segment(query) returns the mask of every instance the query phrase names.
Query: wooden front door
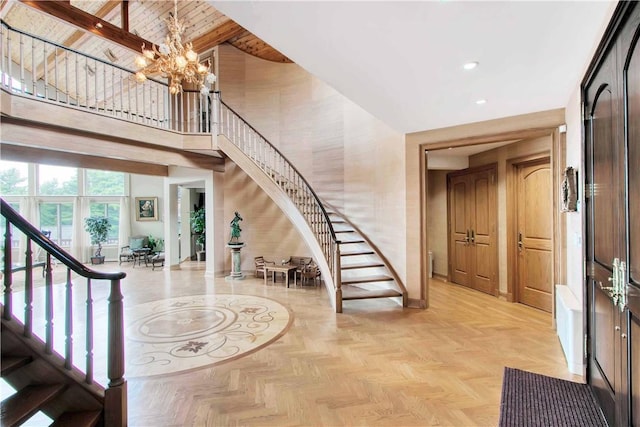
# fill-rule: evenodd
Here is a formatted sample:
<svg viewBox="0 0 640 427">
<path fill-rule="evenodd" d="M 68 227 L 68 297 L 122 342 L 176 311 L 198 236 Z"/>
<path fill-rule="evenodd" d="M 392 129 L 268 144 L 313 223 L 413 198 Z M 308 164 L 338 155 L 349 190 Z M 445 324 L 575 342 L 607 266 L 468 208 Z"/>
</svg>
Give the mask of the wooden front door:
<svg viewBox="0 0 640 427">
<path fill-rule="evenodd" d="M 449 225 L 449 255 L 450 281 L 493 295 L 497 295 L 497 274 L 496 237 L 497 212 L 496 189 L 496 165 L 455 172 L 448 175 Z"/>
<path fill-rule="evenodd" d="M 518 302 L 546 311 L 551 313 L 552 307 L 553 234 L 552 213 L 552 175 L 549 158 L 537 160 L 517 165 L 517 211 L 518 255 L 516 263 L 517 293 Z"/>
<path fill-rule="evenodd" d="M 640 7 L 631 2 L 620 4 L 614 14 L 614 23 L 594 67 L 590 70 L 583 84 L 585 147 L 585 200 L 586 234 L 585 257 L 586 266 L 587 358 L 587 378 L 609 424 L 640 426 L 640 191 L 640 65 Z"/>
</svg>

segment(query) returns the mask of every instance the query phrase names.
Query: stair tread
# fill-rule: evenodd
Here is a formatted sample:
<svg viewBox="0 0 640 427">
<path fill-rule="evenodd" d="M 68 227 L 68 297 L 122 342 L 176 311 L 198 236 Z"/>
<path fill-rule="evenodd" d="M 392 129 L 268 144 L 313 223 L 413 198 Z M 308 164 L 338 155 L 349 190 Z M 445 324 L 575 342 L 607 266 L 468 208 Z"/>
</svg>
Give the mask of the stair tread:
<svg viewBox="0 0 640 427">
<path fill-rule="evenodd" d="M 343 285 L 346 285 L 358 283 L 368 283 L 375 282 L 392 281 L 393 279 L 392 277 L 385 275 L 376 275 L 374 276 L 368 276 L 358 277 L 351 279 L 343 279 L 342 282 Z"/>
<path fill-rule="evenodd" d="M 342 251 L 340 255 L 344 257 L 344 256 L 348 256 L 367 255 L 373 255 L 374 253 L 373 251 L 369 250 L 361 250 L 359 251 Z"/>
<path fill-rule="evenodd" d="M 12 426 L 21 424 L 37 412 L 38 412 L 41 406 L 53 399 L 67 387 L 63 384 L 51 384 L 49 385 L 34 385 L 28 386 L 2 401 L 2 407 L 0 411 L 0 419 L 2 425 L 7 426 Z"/>
<path fill-rule="evenodd" d="M 4 377 L 15 370 L 30 363 L 32 359 L 30 356 L 7 356 L 1 358 L 1 376 Z"/>
<path fill-rule="evenodd" d="M 365 243 L 365 241 L 361 239 L 359 240 L 343 240 L 342 239 L 341 244 L 354 244 Z"/>
<path fill-rule="evenodd" d="M 338 233 L 355 233 L 355 230 L 349 229 L 347 230 L 335 230 L 336 235 Z"/>
<path fill-rule="evenodd" d="M 379 298 L 398 297 L 402 297 L 402 293 L 396 290 L 392 289 L 387 289 L 369 290 L 361 288 L 354 286 L 344 285 L 341 287 L 342 291 L 342 300 L 368 299 Z"/>
<path fill-rule="evenodd" d="M 98 410 L 94 411 L 65 412 L 52 423 L 50 427 L 92 427 L 98 424 L 102 414 L 102 412 Z"/>
<path fill-rule="evenodd" d="M 371 262 L 370 263 L 366 263 L 344 264 L 341 265 L 341 269 L 344 270 L 359 269 L 379 267 L 384 267 L 384 263 Z"/>
</svg>

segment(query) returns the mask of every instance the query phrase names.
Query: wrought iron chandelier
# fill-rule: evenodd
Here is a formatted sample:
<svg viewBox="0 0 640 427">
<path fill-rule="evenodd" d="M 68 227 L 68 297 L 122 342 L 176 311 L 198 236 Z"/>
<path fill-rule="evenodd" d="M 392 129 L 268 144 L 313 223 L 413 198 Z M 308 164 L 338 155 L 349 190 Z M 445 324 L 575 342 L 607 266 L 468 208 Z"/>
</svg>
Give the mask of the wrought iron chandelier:
<svg viewBox="0 0 640 427">
<path fill-rule="evenodd" d="M 183 46 L 181 37 L 185 30 L 184 24 L 177 19 L 177 0 L 174 0 L 174 14 L 165 20 L 169 31 L 164 42 L 157 47 L 155 45 L 150 49 L 145 49 L 145 45 L 142 46 L 142 55 L 136 56 L 135 65 L 141 69 L 135 74 L 136 80 L 142 84 L 148 77 L 161 76 L 169 79 L 169 89 L 171 94 L 176 94 L 183 91 L 182 82 L 194 84 L 199 88 L 201 94 L 205 95 L 209 93 L 209 85 L 215 83 L 216 77 L 210 70 L 210 64 L 208 60 L 204 63 L 200 63 L 198 54 L 194 51 L 191 42 Z"/>
</svg>

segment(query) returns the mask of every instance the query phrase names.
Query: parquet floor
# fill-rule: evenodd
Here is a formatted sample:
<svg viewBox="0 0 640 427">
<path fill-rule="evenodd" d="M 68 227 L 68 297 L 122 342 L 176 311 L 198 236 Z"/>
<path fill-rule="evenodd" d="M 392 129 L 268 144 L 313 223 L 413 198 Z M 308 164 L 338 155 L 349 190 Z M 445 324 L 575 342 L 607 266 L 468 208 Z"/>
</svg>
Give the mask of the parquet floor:
<svg viewBox="0 0 640 427">
<path fill-rule="evenodd" d="M 177 296 L 218 292 L 260 295 L 275 299 L 289 308 L 294 318 L 290 330 L 274 343 L 250 355 L 210 368 L 163 377 L 129 379 L 129 419 L 132 426 L 365 426 L 490 426 L 498 423 L 503 368 L 508 366 L 577 381 L 582 379 L 567 372 L 563 355 L 548 314 L 521 305 L 508 303 L 462 287 L 438 281 L 431 282 L 431 307 L 427 310 L 403 309 L 391 301 L 379 300 L 346 302 L 343 314 L 334 314 L 323 289 L 310 287 L 286 289 L 282 284 L 265 286 L 261 280 L 249 279 L 231 285 L 222 279 L 205 279 L 197 263 L 190 263 L 181 271 L 152 271 L 148 269 L 129 269 L 123 290 L 128 305 Z"/>
<path fill-rule="evenodd" d="M 503 369 L 507 366 L 576 381 L 582 379 L 569 373 L 549 314 L 518 304 L 513 304 L 455 285 L 435 280 L 430 283 L 431 307 L 426 310 L 404 309 L 389 300 L 345 301 L 343 314 L 334 314 L 324 289 L 311 287 L 286 288 L 282 282 L 265 286 L 263 280 L 250 278 L 231 284 L 222 279 L 203 278 L 203 264 L 184 263 L 180 271 L 167 271 L 121 265 L 128 275 L 123 284 L 125 308 L 167 298 L 218 293 L 229 293 L 262 296 L 275 300 L 289 309 L 293 321 L 288 331 L 273 343 L 251 354 L 211 367 L 171 375 L 128 379 L 129 407 L 129 425 L 134 426 L 451 426 L 496 426 L 498 421 Z M 116 263 L 103 265 L 102 270 L 119 270 Z M 105 300 L 106 294 L 95 297 Z"/>
</svg>

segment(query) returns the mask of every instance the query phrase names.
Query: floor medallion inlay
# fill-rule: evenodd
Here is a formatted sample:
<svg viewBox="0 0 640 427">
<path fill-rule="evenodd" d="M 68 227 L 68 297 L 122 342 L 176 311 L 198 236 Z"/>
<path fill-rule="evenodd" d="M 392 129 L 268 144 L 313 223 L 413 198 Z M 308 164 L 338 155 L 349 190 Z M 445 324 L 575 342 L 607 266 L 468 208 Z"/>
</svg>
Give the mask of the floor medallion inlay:
<svg viewBox="0 0 640 427">
<path fill-rule="evenodd" d="M 170 374 L 213 365 L 251 353 L 276 340 L 287 330 L 292 318 L 286 307 L 273 300 L 257 296 L 221 294 L 172 298 L 130 307 L 127 311 L 126 347 L 127 351 L 127 377 L 134 377 Z"/>
</svg>

